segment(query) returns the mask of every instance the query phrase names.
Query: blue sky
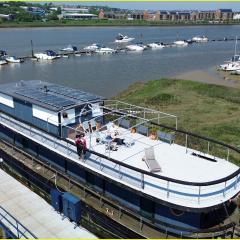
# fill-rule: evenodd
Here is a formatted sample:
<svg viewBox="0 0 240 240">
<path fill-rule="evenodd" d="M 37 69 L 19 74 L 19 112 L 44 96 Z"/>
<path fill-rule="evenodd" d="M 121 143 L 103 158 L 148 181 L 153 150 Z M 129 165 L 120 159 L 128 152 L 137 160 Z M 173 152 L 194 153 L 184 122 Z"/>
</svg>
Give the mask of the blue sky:
<svg viewBox="0 0 240 240">
<path fill-rule="evenodd" d="M 163 9 L 170 10 L 177 10 L 175 9 L 182 10 L 187 9 L 192 10 L 190 9 L 207 10 L 213 10 L 221 8 L 231 8 L 236 11 L 240 11 L 240 2 L 187 2 L 149 2 L 145 1 L 147 2 L 77 2 L 73 3 L 73 2 L 70 4 L 92 5 L 102 5 L 106 6 L 124 8 L 128 9 L 151 10 L 159 10 Z"/>
</svg>

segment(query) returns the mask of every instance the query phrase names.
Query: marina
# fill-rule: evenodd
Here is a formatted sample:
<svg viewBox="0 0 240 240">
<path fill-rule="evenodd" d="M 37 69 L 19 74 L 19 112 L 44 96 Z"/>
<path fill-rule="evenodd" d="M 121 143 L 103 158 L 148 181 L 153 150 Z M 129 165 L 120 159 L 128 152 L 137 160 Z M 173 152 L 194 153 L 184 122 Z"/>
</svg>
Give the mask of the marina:
<svg viewBox="0 0 240 240">
<path fill-rule="evenodd" d="M 1 85 L 1 113 L 0 118 L 1 138 L 9 144 L 13 144 L 47 164 L 51 164 L 52 168 L 69 175 L 91 187 L 92 191 L 96 191 L 113 204 L 121 207 L 121 211 L 134 211 L 140 220 L 140 225 L 149 221 L 153 222 L 152 229 L 145 233 L 132 227 L 128 229 L 144 237 L 160 237 L 167 231 L 168 236 L 195 237 L 213 237 L 229 234 L 234 235 L 233 206 L 227 202 L 239 192 L 239 168 L 231 160 L 239 157 L 239 149 L 217 141 L 188 132 L 178 130 L 177 121 L 177 116 L 154 110 L 140 107 L 119 101 L 109 100 L 87 92 L 41 81 L 20 82 Z M 84 134 L 87 144 L 87 152 L 83 159 L 79 159 L 74 141 L 77 134 Z M 118 132 L 117 138 L 123 140 L 121 144 L 114 144 L 114 138 L 109 140 L 108 135 L 112 127 Z M 8 163 L 8 156 L 4 155 L 3 162 Z M 106 211 L 114 216 L 114 209 Z M 163 124 L 164 119 L 168 119 L 168 125 Z M 153 228 L 157 229 L 159 235 L 155 235 Z"/>
<path fill-rule="evenodd" d="M 14 29 L 14 38 L 12 32 L 5 29 L 0 30 L 2 34 L 1 45 L 1 49 L 6 50 L 9 55 L 24 56 L 32 57 L 30 40 L 32 39 L 34 52 L 43 52 L 44 50 L 51 49 L 58 53 L 62 49 L 71 44 L 80 50 L 95 43 L 99 43 L 110 48 L 115 49 L 117 44 L 113 42 L 119 32 L 130 37 L 136 37 L 131 43 L 142 42 L 144 45 L 157 42 L 172 43 L 176 40 L 176 31 L 182 39 L 190 39 L 194 36 L 208 36 L 209 41 L 206 43 L 193 43 L 186 47 L 164 47 L 156 51 L 148 50 L 136 52 L 120 51 L 115 54 L 93 54 L 88 52 L 78 53 L 71 53 L 68 58 L 63 52 L 61 58 L 51 61 L 34 61 L 26 59 L 24 63 L 20 64 L 8 64 L 1 67 L 1 83 L 18 81 L 20 79 L 41 79 L 80 88 L 106 96 L 111 97 L 124 90 L 130 85 L 136 82 L 142 81 L 144 82 L 150 79 L 158 79 L 163 77 L 174 78 L 178 75 L 197 70 L 205 71 L 215 78 L 219 78 L 216 68 L 228 58 L 234 54 L 234 41 L 210 41 L 213 39 L 223 39 L 225 35 L 230 39 L 235 39 L 238 31 L 238 26 L 200 26 L 196 27 L 163 27 L 159 28 L 155 27 L 148 28 L 144 27 L 120 28 L 122 27 L 96 28 L 91 27 L 81 28 L 48 28 L 19 29 Z M 76 75 L 83 76 L 79 81 L 74 80 Z M 42 39 L 43 35 L 48 37 Z M 98 83 L 101 78 L 101 84 Z"/>
</svg>

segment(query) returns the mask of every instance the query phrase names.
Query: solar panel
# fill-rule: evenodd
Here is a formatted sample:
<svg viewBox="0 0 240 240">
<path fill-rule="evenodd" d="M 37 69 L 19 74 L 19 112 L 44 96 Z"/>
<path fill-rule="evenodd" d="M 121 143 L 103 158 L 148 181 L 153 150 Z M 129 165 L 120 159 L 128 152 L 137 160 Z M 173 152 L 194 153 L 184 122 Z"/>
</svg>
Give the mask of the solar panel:
<svg viewBox="0 0 240 240">
<path fill-rule="evenodd" d="M 75 105 L 75 102 L 71 100 L 67 99 L 63 97 L 54 95 L 48 92 L 44 92 L 40 90 L 34 89 L 28 88 L 30 89 L 25 89 L 16 91 L 15 93 L 20 95 L 37 101 L 48 105 L 55 108 L 61 108 L 73 105 Z"/>
<path fill-rule="evenodd" d="M 48 85 L 48 90 L 51 92 L 65 96 L 71 98 L 85 102 L 93 101 L 96 100 L 100 100 L 101 98 L 99 96 L 84 92 L 84 91 L 74 89 L 62 86 L 56 85 L 50 85 L 49 87 Z"/>
</svg>

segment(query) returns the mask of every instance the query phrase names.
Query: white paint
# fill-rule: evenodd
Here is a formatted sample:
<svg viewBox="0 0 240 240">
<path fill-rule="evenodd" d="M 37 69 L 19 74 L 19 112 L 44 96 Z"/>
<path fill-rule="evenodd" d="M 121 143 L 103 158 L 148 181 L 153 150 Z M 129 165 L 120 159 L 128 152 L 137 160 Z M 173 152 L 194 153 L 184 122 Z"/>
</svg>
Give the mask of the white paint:
<svg viewBox="0 0 240 240">
<path fill-rule="evenodd" d="M 99 103 L 94 103 L 96 104 L 90 104 L 89 106 L 92 111 L 92 117 L 102 116 L 103 114 L 103 110 L 100 108 Z"/>
<path fill-rule="evenodd" d="M 62 125 L 67 126 L 65 125 L 71 124 L 76 122 L 75 119 L 75 109 L 71 109 L 61 112 L 63 113 L 67 113 L 68 118 L 67 116 L 67 118 L 63 118 L 63 114 L 61 114 L 61 119 Z"/>
<path fill-rule="evenodd" d="M 233 17 L 234 20 L 239 20 L 240 18 L 240 13 L 236 13 Z"/>
<path fill-rule="evenodd" d="M 43 120 L 56 126 L 58 126 L 58 113 L 46 109 L 35 105 L 33 105 L 32 108 L 33 116 L 39 119 Z"/>
<path fill-rule="evenodd" d="M 0 93 L 0 103 L 12 108 L 14 108 L 14 105 L 13 98 L 10 96 Z"/>
</svg>

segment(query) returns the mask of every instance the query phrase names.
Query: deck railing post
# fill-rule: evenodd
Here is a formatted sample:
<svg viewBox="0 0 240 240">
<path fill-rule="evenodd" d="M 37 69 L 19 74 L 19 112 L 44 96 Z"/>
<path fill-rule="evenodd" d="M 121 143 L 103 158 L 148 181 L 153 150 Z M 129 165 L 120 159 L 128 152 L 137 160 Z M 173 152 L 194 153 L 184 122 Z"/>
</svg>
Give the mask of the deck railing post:
<svg viewBox="0 0 240 240">
<path fill-rule="evenodd" d="M 238 180 L 239 176 L 239 173 L 236 177 L 235 186 L 234 184 L 234 189 L 238 188 L 237 187 Z"/>
<path fill-rule="evenodd" d="M 118 167 L 119 175 L 119 179 L 121 179 L 121 165 L 119 163 L 119 169 Z"/>
<path fill-rule="evenodd" d="M 210 142 L 208 140 L 208 146 L 207 153 L 209 153 L 210 149 Z"/>
<path fill-rule="evenodd" d="M 199 186 L 198 201 L 198 204 L 200 204 L 200 200 L 201 190 L 201 186 Z"/>
<path fill-rule="evenodd" d="M 227 148 L 227 161 L 229 161 L 229 152 L 230 154 L 229 148 Z"/>
<path fill-rule="evenodd" d="M 178 128 L 178 121 L 176 116 L 176 131 Z"/>
<path fill-rule="evenodd" d="M 188 134 L 186 134 L 185 137 L 185 144 L 186 152 L 187 154 L 187 150 L 188 140 Z"/>
<path fill-rule="evenodd" d="M 169 198 L 169 181 L 167 181 L 167 198 Z"/>
<path fill-rule="evenodd" d="M 141 173 L 141 188 L 144 189 L 144 173 Z"/>
<path fill-rule="evenodd" d="M 225 198 L 226 192 L 226 184 L 227 182 L 225 180 L 224 185 L 223 195 Z"/>
</svg>

